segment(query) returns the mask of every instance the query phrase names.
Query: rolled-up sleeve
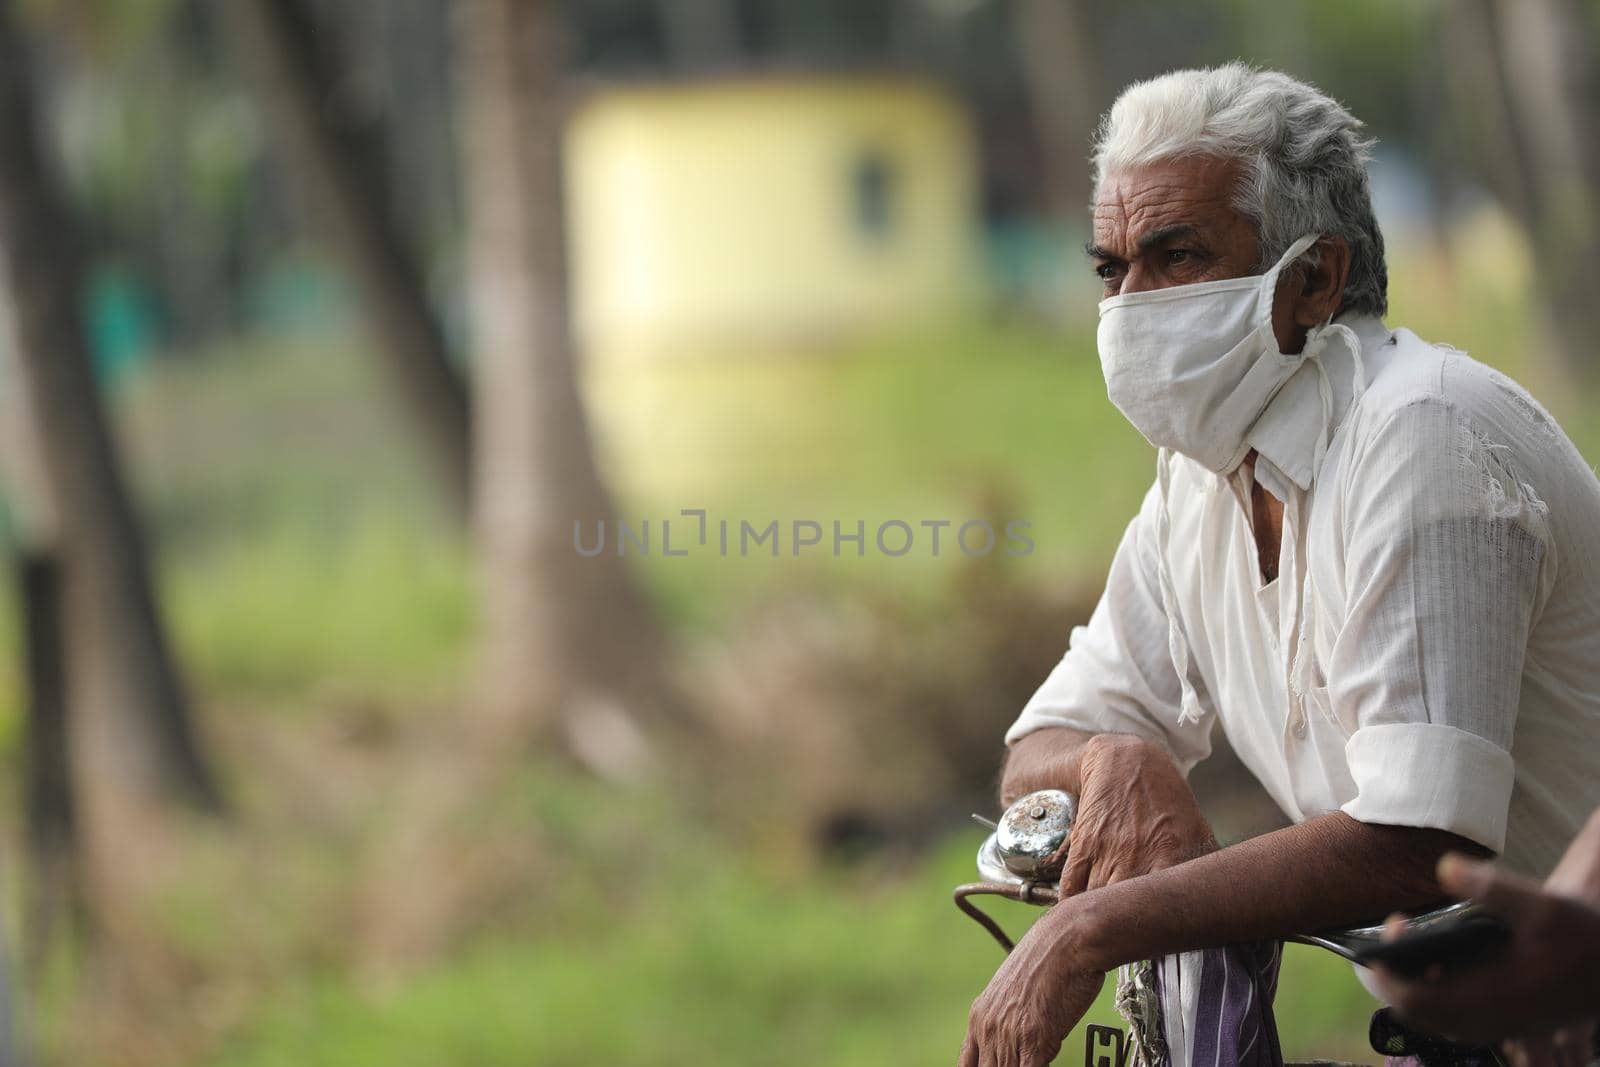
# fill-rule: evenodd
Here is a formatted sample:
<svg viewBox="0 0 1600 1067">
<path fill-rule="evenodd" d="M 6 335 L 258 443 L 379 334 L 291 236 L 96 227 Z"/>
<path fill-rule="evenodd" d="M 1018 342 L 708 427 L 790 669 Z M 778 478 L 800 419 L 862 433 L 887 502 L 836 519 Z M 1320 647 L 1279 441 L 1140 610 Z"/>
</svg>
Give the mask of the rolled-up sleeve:
<svg viewBox="0 0 1600 1067">
<path fill-rule="evenodd" d="M 1168 625 L 1159 594 L 1155 530 L 1158 489 L 1151 487 L 1138 514 L 1126 530 L 1115 555 L 1101 599 L 1087 624 L 1073 629 L 1065 655 L 1030 700 L 1004 736 L 1007 746 L 1043 727 L 1067 727 L 1090 733 L 1136 734 L 1164 747 L 1185 774 L 1211 751 L 1210 734 L 1214 716 L 1205 715 L 1200 723 L 1179 723 L 1179 682 L 1168 651 Z"/>
<path fill-rule="evenodd" d="M 1347 617 L 1328 662 L 1329 697 L 1356 726 L 1344 749 L 1357 792 L 1341 809 L 1361 822 L 1445 829 L 1498 852 L 1503 850 L 1514 772 L 1511 750 L 1528 639 L 1554 566 L 1545 504 L 1520 474 L 1515 451 L 1479 430 L 1467 415 L 1445 400 L 1431 399 L 1400 408 L 1375 429 L 1354 454 L 1343 496 Z"/>
</svg>

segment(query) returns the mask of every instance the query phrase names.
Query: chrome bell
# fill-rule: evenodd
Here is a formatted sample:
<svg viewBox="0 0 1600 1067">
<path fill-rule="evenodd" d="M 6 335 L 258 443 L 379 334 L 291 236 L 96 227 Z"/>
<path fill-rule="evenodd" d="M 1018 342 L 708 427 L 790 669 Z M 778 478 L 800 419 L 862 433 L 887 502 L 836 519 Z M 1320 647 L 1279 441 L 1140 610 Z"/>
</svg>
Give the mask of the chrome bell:
<svg viewBox="0 0 1600 1067">
<path fill-rule="evenodd" d="M 1053 880 L 1059 875 L 1065 855 L 1062 847 L 1069 839 L 1076 812 L 1076 800 L 1065 791 L 1050 789 L 1026 794 L 1009 807 L 978 851 L 977 864 L 981 877 L 986 881 L 1007 884 Z"/>
</svg>

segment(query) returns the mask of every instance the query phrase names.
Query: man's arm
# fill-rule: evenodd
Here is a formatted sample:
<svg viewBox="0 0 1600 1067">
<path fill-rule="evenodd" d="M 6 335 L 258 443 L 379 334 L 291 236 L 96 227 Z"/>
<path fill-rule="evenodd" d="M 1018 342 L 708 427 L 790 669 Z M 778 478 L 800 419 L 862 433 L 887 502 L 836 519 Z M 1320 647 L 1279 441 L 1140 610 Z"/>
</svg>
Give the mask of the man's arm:
<svg viewBox="0 0 1600 1067">
<path fill-rule="evenodd" d="M 1000 788 L 1001 808 L 1007 808 L 1022 796 L 1042 789 L 1062 789 L 1076 796 L 1081 793 L 1080 767 L 1085 745 L 1098 735 L 1066 727 L 1052 727 L 1038 730 L 1021 738 L 1011 746 L 1004 766 Z"/>
<path fill-rule="evenodd" d="M 1086 625 L 1074 628 L 1066 652 L 1005 734 L 1010 753 L 1000 791 L 1004 802 L 1040 788 L 1061 788 L 1079 794 L 1078 765 L 1082 748 L 1090 737 L 1104 734 L 1131 735 L 1146 739 L 1176 764 L 1181 775 L 1209 754 L 1212 721 L 1180 721 L 1181 687 L 1169 652 L 1168 623 L 1160 591 L 1157 540 L 1154 534 L 1160 499 L 1157 485 L 1151 487 L 1139 512 L 1128 525 L 1111 564 L 1103 593 Z"/>
<path fill-rule="evenodd" d="M 1439 857 L 1452 850 L 1483 856 L 1487 851 L 1462 837 L 1442 830 L 1367 824 L 1337 812 L 1267 834 L 1148 875 L 1109 885 L 1066 902 L 1035 925 L 1042 935 L 1059 937 L 1081 965 L 1103 969 L 1139 959 L 1377 921 L 1387 913 L 1416 909 L 1439 902 L 1445 896 L 1434 876 Z"/>
</svg>

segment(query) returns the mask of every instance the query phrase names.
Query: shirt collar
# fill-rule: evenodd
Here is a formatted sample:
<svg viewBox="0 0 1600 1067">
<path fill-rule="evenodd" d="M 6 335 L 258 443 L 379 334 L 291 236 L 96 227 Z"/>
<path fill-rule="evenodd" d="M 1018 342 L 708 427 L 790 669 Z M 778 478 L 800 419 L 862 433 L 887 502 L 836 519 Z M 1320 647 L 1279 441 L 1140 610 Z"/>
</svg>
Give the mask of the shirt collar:
<svg viewBox="0 0 1600 1067">
<path fill-rule="evenodd" d="M 1322 429 L 1322 411 L 1317 368 L 1308 362 L 1302 364 L 1268 405 L 1247 436 L 1248 445 L 1303 491 L 1309 490 L 1316 477 L 1316 452 Z M 1332 386 L 1333 410 L 1330 439 L 1349 413 L 1354 393 L 1354 360 L 1345 343 L 1329 343 L 1320 358 Z M 1378 362 L 1379 350 L 1392 342 L 1393 334 L 1377 316 L 1349 312 L 1334 320 L 1350 328 L 1360 340 L 1366 378 L 1370 381 Z"/>
</svg>

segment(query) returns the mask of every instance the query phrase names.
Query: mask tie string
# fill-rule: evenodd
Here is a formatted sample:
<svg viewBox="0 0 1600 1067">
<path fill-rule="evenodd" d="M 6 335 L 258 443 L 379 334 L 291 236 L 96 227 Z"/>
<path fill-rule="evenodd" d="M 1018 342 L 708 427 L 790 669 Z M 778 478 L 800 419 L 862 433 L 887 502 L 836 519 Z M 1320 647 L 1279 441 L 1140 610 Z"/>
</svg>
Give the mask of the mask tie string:
<svg viewBox="0 0 1600 1067">
<path fill-rule="evenodd" d="M 1189 674 L 1191 651 L 1178 617 L 1176 592 L 1168 556 L 1171 542 L 1170 492 L 1174 454 L 1164 447 L 1158 451 L 1157 466 L 1159 495 L 1157 520 L 1158 580 L 1163 610 L 1168 621 L 1168 651 L 1180 684 L 1178 725 L 1199 723 L 1204 713 Z M 1347 326 L 1329 321 L 1309 335 L 1303 357 L 1316 365 L 1321 413 L 1321 427 L 1313 459 L 1313 470 L 1319 470 L 1331 443 L 1334 408 L 1333 386 L 1322 358 L 1332 337 L 1342 338 L 1353 358 L 1353 401 L 1365 391 L 1366 378 L 1359 337 Z M 1297 547 L 1298 591 L 1295 622 L 1296 646 L 1289 673 L 1290 688 L 1297 697 L 1304 698 L 1309 667 L 1306 652 L 1311 590 L 1303 548 Z M 1295 493 L 1295 526 L 1303 537 L 1307 515 L 1308 494 L 1303 491 Z"/>
<path fill-rule="evenodd" d="M 1180 684 L 1179 714 L 1177 721 L 1180 725 L 1199 723 L 1203 713 L 1194 687 L 1189 676 L 1190 648 L 1178 618 L 1177 599 L 1169 561 L 1169 551 L 1171 539 L 1171 520 L 1169 502 L 1171 483 L 1171 467 L 1174 457 L 1170 449 L 1163 448 L 1158 451 L 1157 466 L 1159 495 L 1157 521 L 1158 580 L 1163 611 L 1168 623 L 1168 651 Z"/>
<path fill-rule="evenodd" d="M 1312 471 L 1319 470 L 1331 442 L 1333 427 L 1334 399 L 1332 385 L 1323 358 L 1331 339 L 1337 337 L 1343 340 L 1353 359 L 1352 404 L 1364 391 L 1367 384 L 1359 337 L 1347 326 L 1340 323 L 1325 322 L 1322 326 L 1312 331 L 1307 340 L 1302 359 L 1314 364 L 1318 373 L 1318 385 L 1322 411 L 1321 430 L 1313 459 Z"/>
<path fill-rule="evenodd" d="M 1353 359 L 1352 404 L 1366 391 L 1366 375 L 1359 337 L 1347 325 L 1328 321 L 1308 335 L 1303 357 L 1317 368 L 1322 421 L 1312 466 L 1313 472 L 1319 471 L 1330 445 L 1333 428 L 1334 400 L 1332 385 L 1323 357 L 1332 338 L 1337 337 L 1343 340 Z M 1298 585 L 1295 620 L 1296 645 L 1289 671 L 1289 687 L 1294 696 L 1303 700 L 1306 694 L 1310 663 L 1307 652 L 1312 591 L 1304 543 L 1295 548 Z M 1304 540 L 1308 515 L 1308 492 L 1300 490 L 1295 493 L 1295 526 L 1300 540 Z"/>
</svg>

